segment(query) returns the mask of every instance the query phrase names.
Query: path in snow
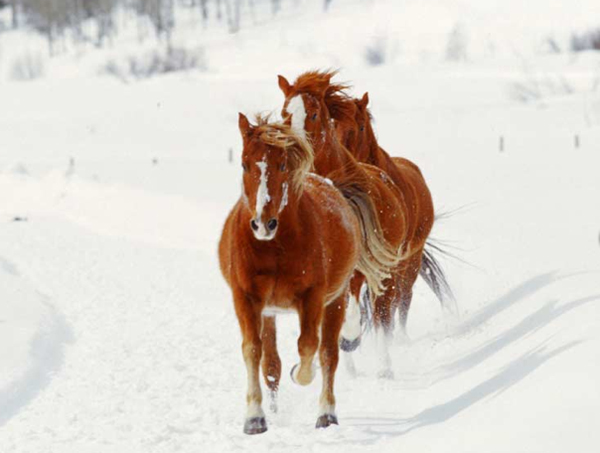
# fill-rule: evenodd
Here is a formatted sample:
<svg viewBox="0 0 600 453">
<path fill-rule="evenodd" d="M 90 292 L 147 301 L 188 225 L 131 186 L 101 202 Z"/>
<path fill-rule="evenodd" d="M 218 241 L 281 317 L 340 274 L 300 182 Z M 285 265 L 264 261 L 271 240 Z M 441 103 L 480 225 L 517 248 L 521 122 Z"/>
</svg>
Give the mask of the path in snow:
<svg viewBox="0 0 600 453">
<path fill-rule="evenodd" d="M 0 427 L 34 399 L 50 382 L 51 377 L 62 365 L 64 344 L 70 339 L 70 331 L 61 314 L 48 300 L 24 279 L 16 265 L 0 255 L 0 286 L 2 290 L 2 301 L 0 305 L 0 344 L 6 345 L 0 351 L 0 362 L 2 366 L 0 378 Z"/>
<path fill-rule="evenodd" d="M 568 381 L 569 369 L 578 380 L 578 391 L 592 391 L 596 384 L 582 380 L 582 375 L 598 376 L 598 364 L 584 362 L 597 349 L 596 325 L 598 295 L 587 290 L 589 276 L 547 272 L 527 278 L 486 304 L 467 305 L 463 319 L 453 323 L 441 318 L 438 308 L 421 286 L 410 322 L 414 331 L 412 344 L 395 344 L 393 352 L 396 381 L 377 380 L 373 342 L 367 339 L 357 355 L 358 378 L 352 379 L 341 366 L 338 374 L 337 391 L 341 426 L 318 433 L 314 429 L 320 380 L 308 388 L 294 387 L 285 372 L 280 394 L 280 413 L 268 415 L 270 429 L 266 435 L 250 439 L 241 433 L 244 410 L 245 369 L 241 359 L 239 334 L 229 295 L 219 273 L 215 255 L 209 251 L 215 240 L 212 225 L 203 230 L 202 204 L 196 215 L 183 200 L 122 187 L 114 197 L 113 189 L 80 181 L 55 193 L 56 210 L 33 213 L 29 221 L 3 228 L 0 255 L 12 257 L 2 261 L 4 270 L 15 269 L 55 305 L 56 324 L 33 344 L 35 362 L 30 375 L 14 388 L 2 411 L 0 451 L 23 452 L 51 451 L 70 452 L 103 451 L 153 452 L 192 451 L 229 451 L 240 448 L 305 451 L 325 447 L 348 451 L 403 447 L 483 448 L 491 432 L 505 436 L 487 451 L 503 451 L 513 442 L 507 433 L 518 432 L 540 411 L 550 411 L 559 396 L 547 394 Z M 529 426 L 532 446 L 555 446 L 560 437 L 556 429 L 539 441 L 536 432 L 561 424 L 566 416 L 579 421 L 582 445 L 589 445 L 591 419 L 575 405 L 577 394 L 566 399 L 566 407 L 573 406 L 568 416 L 556 414 L 553 424 Z M 296 361 L 295 343 L 298 333 L 295 315 L 280 318 L 280 345 L 285 370 Z M 162 238 L 143 233 L 145 222 L 151 222 L 159 211 L 176 217 L 187 212 L 189 222 L 174 222 Z M 468 428 L 479 433 L 466 440 L 452 435 Z M 93 200 L 109 200 L 96 211 L 88 207 Z M 112 213 L 137 212 L 136 217 L 119 219 Z M 182 246 L 198 230 L 198 245 Z M 64 353 L 51 348 L 64 344 Z M 11 185 L 33 183 L 12 180 Z"/>
</svg>

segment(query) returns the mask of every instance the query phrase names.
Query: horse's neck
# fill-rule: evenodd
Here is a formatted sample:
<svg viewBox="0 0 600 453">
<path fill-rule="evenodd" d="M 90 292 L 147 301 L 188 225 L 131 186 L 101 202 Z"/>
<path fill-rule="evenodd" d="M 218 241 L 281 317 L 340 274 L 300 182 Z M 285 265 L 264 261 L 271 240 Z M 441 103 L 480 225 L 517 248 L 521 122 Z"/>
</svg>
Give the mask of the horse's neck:
<svg viewBox="0 0 600 453">
<path fill-rule="evenodd" d="M 402 173 L 388 153 L 379 146 L 373 135 L 368 148 L 368 156 L 366 162 L 384 170 L 392 179 L 400 191 L 406 192 L 407 188 L 407 183 Z"/>
<path fill-rule="evenodd" d="M 367 136 L 367 144 L 364 151 L 364 162 L 377 166 L 381 168 L 385 168 L 388 164 L 385 153 L 379 146 L 373 130 L 372 130 L 370 126 L 367 126 L 368 128 L 366 132 Z"/>
<path fill-rule="evenodd" d="M 367 163 L 371 163 L 372 165 L 371 151 L 370 146 L 365 146 L 358 148 L 358 147 L 354 149 L 354 154 L 356 159 L 360 162 Z"/>
<path fill-rule="evenodd" d="M 326 135 L 323 141 L 318 148 L 315 158 L 315 169 L 317 174 L 324 176 L 336 170 L 347 168 L 349 163 L 353 158 L 349 151 L 343 147 L 332 130 L 331 130 Z"/>
</svg>

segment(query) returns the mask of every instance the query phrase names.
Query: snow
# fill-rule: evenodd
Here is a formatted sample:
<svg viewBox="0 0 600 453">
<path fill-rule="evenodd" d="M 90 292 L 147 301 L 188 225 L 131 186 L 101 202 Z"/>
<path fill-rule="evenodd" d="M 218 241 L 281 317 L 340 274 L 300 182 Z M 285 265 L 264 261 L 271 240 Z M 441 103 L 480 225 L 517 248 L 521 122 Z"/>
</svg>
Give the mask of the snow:
<svg viewBox="0 0 600 453">
<path fill-rule="evenodd" d="M 0 92 L 0 343 L 0 452 L 130 452 L 255 451 L 470 451 L 595 452 L 600 442 L 596 416 L 600 407 L 600 284 L 600 177 L 600 93 L 593 89 L 600 65 L 597 51 L 573 55 L 539 53 L 540 41 L 551 34 L 566 42 L 569 32 L 593 25 L 590 3 L 507 2 L 487 1 L 369 2 L 344 9 L 335 5 L 327 16 L 316 11 L 289 13 L 276 21 L 244 28 L 237 36 L 205 34 L 210 71 L 171 75 L 127 85 L 97 72 L 106 58 L 136 49 L 136 39 L 114 48 L 47 59 L 46 77 L 29 83 L 1 79 Z M 352 80 L 356 96 L 369 90 L 376 131 L 384 149 L 417 162 L 430 186 L 438 212 L 452 213 L 435 224 L 434 235 L 467 264 L 450 259 L 443 262 L 461 310 L 458 318 L 447 317 L 425 284 L 418 280 L 408 323 L 408 341 L 398 333 L 389 348 L 394 379 L 378 379 L 377 339 L 368 335 L 354 355 L 355 375 L 340 361 L 336 382 L 337 414 L 341 425 L 316 432 L 320 376 L 307 388 L 293 385 L 288 372 L 297 359 L 298 318 L 278 315 L 279 347 L 283 364 L 278 413 L 266 412 L 269 431 L 255 438 L 243 435 L 246 381 L 239 330 L 229 291 L 219 272 L 216 249 L 224 219 L 240 195 L 241 167 L 237 112 L 280 111 L 283 103 L 276 76 L 279 72 L 291 80 L 302 71 L 317 67 L 343 67 L 339 80 Z M 44 43 L 30 34 L 0 33 L 0 73 L 8 74 L 11 59 L 25 48 L 44 53 Z M 468 59 L 461 63 L 444 61 L 448 33 L 460 21 L 469 37 Z M 375 68 L 364 62 L 362 50 L 384 35 L 387 62 Z M 510 96 L 515 83 L 538 87 L 539 97 L 523 104 Z M 566 80 L 573 90 L 558 91 L 551 81 Z M 365 30 L 349 34 L 358 17 Z M 305 21 L 311 20 L 314 34 L 306 34 Z M 185 28 L 177 39 L 195 34 Z M 228 149 L 234 149 L 233 163 L 228 162 Z"/>
<path fill-rule="evenodd" d="M 60 366 L 64 341 L 68 336 L 61 316 L 50 302 L 25 279 L 14 264 L 0 256 L 0 280 L 2 284 L 2 303 L 0 307 L 0 342 L 7 346 L 0 351 L 0 362 L 2 366 L 0 377 L 0 404 L 2 408 L 0 423 L 4 423 L 26 405 L 46 386 L 51 372 Z"/>
</svg>

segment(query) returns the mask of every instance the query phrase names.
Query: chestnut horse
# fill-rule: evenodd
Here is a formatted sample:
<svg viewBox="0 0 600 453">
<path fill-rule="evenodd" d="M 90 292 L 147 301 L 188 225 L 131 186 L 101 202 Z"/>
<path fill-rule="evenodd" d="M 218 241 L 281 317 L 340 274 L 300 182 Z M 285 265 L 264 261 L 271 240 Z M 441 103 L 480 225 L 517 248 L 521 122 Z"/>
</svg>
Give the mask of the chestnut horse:
<svg viewBox="0 0 600 453">
<path fill-rule="evenodd" d="M 281 362 L 277 354 L 275 334 L 275 313 L 288 310 L 297 311 L 300 322 L 298 348 L 300 363 L 292 368 L 292 379 L 299 385 L 309 385 L 315 376 L 313 359 L 318 349 L 323 380 L 317 429 L 337 423 L 333 388 L 338 359 L 339 334 L 343 321 L 350 278 L 356 267 L 376 282 L 386 272 L 385 257 L 378 261 L 382 239 L 376 230 L 367 229 L 365 225 L 378 225 L 375 207 L 368 194 L 354 183 L 355 175 L 338 175 L 331 181 L 310 173 L 313 163 L 313 151 L 310 144 L 285 124 L 269 123 L 267 119 L 259 118 L 257 126 L 251 125 L 245 116 L 240 113 L 239 126 L 243 141 L 243 193 L 226 220 L 219 246 L 220 269 L 232 292 L 234 305 L 242 336 L 242 350 L 248 376 L 247 409 L 244 430 L 246 434 L 258 434 L 267 430 L 259 378 L 259 368 L 262 356 L 265 381 L 272 392 L 277 390 L 281 372 Z"/>
<path fill-rule="evenodd" d="M 412 288 L 422 265 L 423 250 L 434 220 L 433 206 L 430 193 L 418 168 L 411 164 L 400 170 L 385 153 L 378 153 L 372 160 L 366 153 L 371 150 L 373 142 L 360 146 L 361 141 L 367 143 L 368 135 L 356 125 L 357 106 L 350 102 L 333 104 L 336 93 L 342 93 L 346 86 L 330 84 L 331 77 L 336 73 L 311 71 L 300 75 L 292 86 L 283 76 L 279 76 L 279 86 L 286 97 L 282 115 L 290 116 L 293 127 L 308 134 L 315 148 L 315 165 L 317 173 L 327 175 L 332 171 L 347 168 L 349 160 L 359 159 L 366 168 L 374 169 L 380 179 L 393 186 L 392 195 L 382 199 L 380 220 L 387 240 L 392 244 L 399 247 L 399 262 L 392 274 L 385 282 L 386 288 L 382 295 L 371 294 L 374 321 L 381 351 L 381 364 L 380 377 L 393 377 L 388 347 L 393 332 L 395 312 L 399 309 L 401 326 L 404 334 L 408 310 L 412 297 Z M 361 331 L 360 326 L 359 293 L 363 282 L 360 278 L 354 278 L 351 285 L 352 296 L 349 302 L 347 319 L 344 325 L 342 348 L 348 351 L 356 349 Z M 345 118 L 349 123 L 333 122 L 332 113 L 338 118 Z M 344 145 L 353 148 L 353 156 Z M 372 128 L 368 132 L 373 133 Z"/>
<path fill-rule="evenodd" d="M 412 217 L 417 219 L 415 233 L 421 244 L 424 236 L 428 236 L 435 218 L 431 218 L 429 213 L 434 211 L 431 196 L 421 171 L 414 163 L 407 159 L 400 157 L 391 157 L 378 143 L 372 125 L 372 116 L 368 108 L 369 96 L 366 92 L 361 99 L 352 99 L 344 94 L 348 87 L 340 84 L 330 86 L 326 101 L 328 106 L 336 115 L 336 127 L 348 143 L 358 160 L 372 164 L 385 170 L 393 179 L 395 183 L 406 196 L 413 209 Z M 432 290 L 444 308 L 451 312 L 456 312 L 454 296 L 443 271 L 436 257 L 435 251 L 448 254 L 437 245 L 427 241 L 418 253 L 422 254 L 419 274 Z M 400 315 L 401 324 L 405 329 L 409 306 L 411 302 L 412 292 L 407 289 L 406 302 L 402 304 Z M 352 127 L 352 122 L 348 120 L 350 108 L 346 107 L 346 114 L 342 115 L 337 112 L 344 111 L 342 104 L 351 104 L 355 106 L 354 132 L 348 132 Z M 412 280 L 416 279 L 416 275 L 410 275 Z M 427 214 L 423 215 L 423 209 Z"/>
<path fill-rule="evenodd" d="M 372 125 L 372 115 L 368 109 L 369 97 L 366 92 L 361 99 L 354 99 L 346 94 L 348 86 L 343 84 L 330 84 L 326 92 L 325 102 L 334 120 L 337 134 L 359 161 L 372 164 L 386 171 L 405 195 L 408 204 L 412 209 L 409 213 L 409 224 L 413 225 L 416 245 L 422 245 L 414 248 L 413 264 L 408 266 L 401 278 L 401 293 L 400 316 L 401 327 L 405 330 L 408 312 L 412 298 L 412 286 L 417 277 L 417 273 L 425 280 L 445 309 L 455 311 L 453 294 L 442 269 L 434 254 L 434 250 L 444 252 L 436 245 L 426 242 L 434 220 L 431 196 L 420 169 L 412 162 L 407 159 L 399 157 L 391 157 L 378 143 Z"/>
</svg>

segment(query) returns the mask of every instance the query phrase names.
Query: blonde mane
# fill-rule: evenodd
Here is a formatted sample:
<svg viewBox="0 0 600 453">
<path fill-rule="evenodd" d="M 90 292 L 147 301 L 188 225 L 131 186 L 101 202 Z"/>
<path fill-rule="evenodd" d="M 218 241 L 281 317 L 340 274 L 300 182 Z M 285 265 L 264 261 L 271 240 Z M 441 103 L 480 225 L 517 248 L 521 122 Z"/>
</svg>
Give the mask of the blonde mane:
<svg viewBox="0 0 600 453">
<path fill-rule="evenodd" d="M 253 135 L 266 144 L 286 151 L 288 155 L 288 165 L 291 175 L 291 182 L 292 188 L 298 195 L 302 193 L 303 185 L 307 175 L 313 169 L 314 155 L 314 151 L 309 141 L 296 134 L 290 125 L 276 122 L 270 122 L 269 115 L 256 115 L 256 121 L 257 125 L 253 129 Z"/>
</svg>

